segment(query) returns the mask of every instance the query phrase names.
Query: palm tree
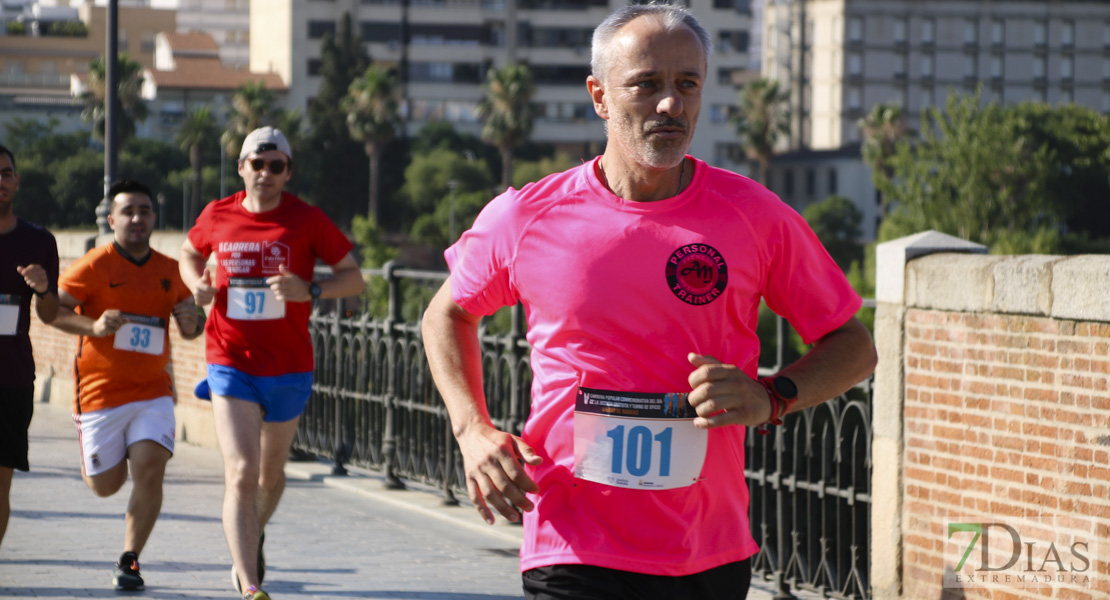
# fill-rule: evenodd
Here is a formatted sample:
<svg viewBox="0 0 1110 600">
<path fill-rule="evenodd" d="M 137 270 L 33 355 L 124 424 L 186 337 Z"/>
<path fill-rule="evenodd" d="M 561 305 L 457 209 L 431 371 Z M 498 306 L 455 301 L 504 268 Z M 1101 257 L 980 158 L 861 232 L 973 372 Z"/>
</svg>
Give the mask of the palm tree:
<svg viewBox="0 0 1110 600">
<path fill-rule="evenodd" d="M 144 121 L 148 113 L 147 107 L 141 96 L 141 89 L 143 81 L 143 67 L 139 62 L 131 60 L 127 52 L 121 52 L 118 57 L 118 87 L 117 98 L 121 104 L 120 121 L 117 125 L 120 146 L 136 132 L 136 123 Z M 93 125 L 93 135 L 98 139 L 105 140 L 105 124 L 106 120 L 105 101 L 107 89 L 106 59 L 102 56 L 90 62 L 88 74 L 88 89 L 82 96 L 85 106 L 82 112 L 82 118 Z"/>
<path fill-rule="evenodd" d="M 398 97 L 400 85 L 396 76 L 387 70 L 371 65 L 362 75 L 351 82 L 347 94 L 341 101 L 341 108 L 346 114 L 347 127 L 351 138 L 362 143 L 369 162 L 369 188 L 368 217 L 378 221 L 379 164 L 382 151 L 394 138 L 401 123 Z"/>
<path fill-rule="evenodd" d="M 202 199 L 202 186 L 203 180 L 202 173 L 204 148 L 213 147 L 219 141 L 220 133 L 212 118 L 209 106 L 203 106 L 188 114 L 177 133 L 176 142 L 182 149 L 188 151 L 193 180 L 191 210 L 186 213 L 191 214 L 200 207 Z M 183 227 L 188 227 L 188 223 L 184 223 Z"/>
<path fill-rule="evenodd" d="M 857 125 L 862 133 L 861 153 L 863 161 L 872 169 L 873 181 L 881 191 L 883 182 L 888 182 L 893 176 L 893 169 L 889 164 L 889 160 L 894 154 L 898 143 L 910 134 L 908 123 L 903 108 L 898 105 L 881 103 L 875 106 L 866 117 L 858 120 Z M 887 195 L 884 191 L 881 195 L 881 205 L 880 216 L 885 216 L 888 209 Z"/>
<path fill-rule="evenodd" d="M 531 72 L 526 65 L 510 64 L 500 69 L 490 69 L 483 87 L 486 95 L 477 107 L 477 114 L 484 122 L 481 135 L 484 140 L 498 146 L 502 160 L 502 189 L 507 189 L 512 183 L 512 149 L 528 138 L 533 128 L 534 114 L 531 102 L 535 89 Z"/>
<path fill-rule="evenodd" d="M 228 125 L 221 138 L 229 156 L 237 156 L 243 141 L 251 131 L 269 123 L 273 117 L 276 95 L 272 90 L 266 89 L 265 84 L 260 80 L 246 83 L 236 91 L 232 98 L 232 111 L 228 121 Z"/>
<path fill-rule="evenodd" d="M 733 120 L 748 158 L 758 163 L 759 182 L 767 184 L 769 164 L 774 154 L 774 148 L 780 136 L 790 134 L 789 94 L 781 89 L 777 81 L 761 78 L 747 83 L 738 93 L 738 111 Z"/>
</svg>

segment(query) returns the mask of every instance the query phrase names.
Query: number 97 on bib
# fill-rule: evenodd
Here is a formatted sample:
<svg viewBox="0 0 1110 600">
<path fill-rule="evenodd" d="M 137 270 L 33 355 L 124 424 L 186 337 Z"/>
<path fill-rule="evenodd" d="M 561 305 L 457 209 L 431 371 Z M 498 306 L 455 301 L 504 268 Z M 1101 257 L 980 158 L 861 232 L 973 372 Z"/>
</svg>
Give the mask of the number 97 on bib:
<svg viewBox="0 0 1110 600">
<path fill-rule="evenodd" d="M 651 394 L 578 388 L 574 419 L 575 477 L 612 486 L 633 489 L 671 489 L 692 485 L 699 477 L 706 453 L 708 432 L 693 426 L 694 413 L 683 393 Z"/>
</svg>

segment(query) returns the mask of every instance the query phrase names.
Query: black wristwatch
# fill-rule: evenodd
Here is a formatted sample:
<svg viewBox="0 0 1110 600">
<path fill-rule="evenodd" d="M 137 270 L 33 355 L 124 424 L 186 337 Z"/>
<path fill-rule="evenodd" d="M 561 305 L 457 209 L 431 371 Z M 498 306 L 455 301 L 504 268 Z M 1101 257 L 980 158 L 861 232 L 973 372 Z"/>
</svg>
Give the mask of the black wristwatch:
<svg viewBox="0 0 1110 600">
<path fill-rule="evenodd" d="M 775 394 L 789 404 L 791 404 L 797 399 L 798 389 L 796 384 L 790 379 L 784 376 L 773 376 L 770 380 L 771 385 Z"/>
<path fill-rule="evenodd" d="M 316 300 L 320 298 L 322 293 L 322 290 L 318 284 L 314 282 L 310 282 L 309 288 L 309 292 L 312 299 Z"/>
</svg>

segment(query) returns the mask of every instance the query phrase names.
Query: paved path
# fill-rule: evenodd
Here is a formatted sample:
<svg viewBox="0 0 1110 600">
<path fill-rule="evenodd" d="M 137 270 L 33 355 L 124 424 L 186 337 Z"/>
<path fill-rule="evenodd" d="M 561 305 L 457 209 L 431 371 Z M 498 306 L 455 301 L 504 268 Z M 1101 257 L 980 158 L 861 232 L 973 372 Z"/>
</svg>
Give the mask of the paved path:
<svg viewBox="0 0 1110 600">
<path fill-rule="evenodd" d="M 485 526 L 470 507 L 443 507 L 438 496 L 421 490 L 385 491 L 374 472 L 362 471 L 343 478 L 327 476 L 331 469 L 322 463 L 289 463 L 289 483 L 279 510 L 267 528 L 266 556 L 268 565 L 265 588 L 278 600 L 293 598 L 439 600 L 522 599 L 517 567 L 520 527 L 504 524 Z M 146 591 L 127 593 L 112 590 L 111 570 L 122 549 L 123 515 L 131 484 L 109 499 L 96 498 L 81 481 L 76 436 L 70 417 L 60 408 L 38 403 L 31 429 L 31 473 L 16 472 L 12 488 L 12 515 L 0 554 L 0 598 L 110 598 L 129 597 L 182 599 L 237 598 L 230 584 L 230 560 L 219 519 L 223 488 L 219 453 L 182 443 L 168 466 L 162 515 L 141 559 Z M 762 585 L 749 596 L 754 600 L 771 598 Z"/>
</svg>

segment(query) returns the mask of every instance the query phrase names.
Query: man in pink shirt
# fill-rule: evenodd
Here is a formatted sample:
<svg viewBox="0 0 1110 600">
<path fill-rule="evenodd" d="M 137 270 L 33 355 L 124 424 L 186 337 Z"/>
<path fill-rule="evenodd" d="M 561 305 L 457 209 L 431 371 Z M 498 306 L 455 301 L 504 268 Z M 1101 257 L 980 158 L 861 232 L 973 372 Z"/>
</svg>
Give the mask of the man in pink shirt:
<svg viewBox="0 0 1110 600">
<path fill-rule="evenodd" d="M 824 402 L 869 376 L 877 360 L 869 332 L 853 317 L 862 303 L 802 218 L 759 184 L 686 155 L 697 121 L 712 42 L 687 9 L 671 5 L 631 5 L 618 9 L 595 30 L 587 88 L 610 137 L 604 154 L 588 163 L 496 197 L 446 255 L 452 274 L 424 313 L 423 330 L 427 356 L 462 452 L 470 498 L 485 521 L 493 523 L 493 510 L 514 521 L 522 510 L 525 529 L 521 566 L 525 595 L 532 599 L 594 598 L 739 599 L 747 597 L 751 557 L 757 551 L 748 520 L 748 493 L 743 475 L 745 426 L 780 425 L 782 415 Z M 519 301 L 526 307 L 533 374 L 532 410 L 520 437 L 496 429 L 490 421 L 484 397 L 477 329 L 481 317 Z M 755 332 L 760 298 L 789 321 L 813 349 L 773 378 L 757 379 L 759 342 Z"/>
</svg>

